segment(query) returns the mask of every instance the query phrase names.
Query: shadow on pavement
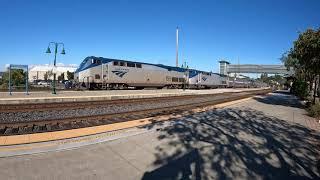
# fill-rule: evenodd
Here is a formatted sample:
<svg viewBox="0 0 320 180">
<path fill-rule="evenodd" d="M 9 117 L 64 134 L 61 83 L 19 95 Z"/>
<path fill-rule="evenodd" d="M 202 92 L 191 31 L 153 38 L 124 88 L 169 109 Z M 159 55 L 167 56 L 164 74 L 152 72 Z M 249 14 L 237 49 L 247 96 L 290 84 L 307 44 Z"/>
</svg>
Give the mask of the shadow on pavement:
<svg viewBox="0 0 320 180">
<path fill-rule="evenodd" d="M 144 174 L 142 180 L 167 179 L 257 179 L 315 179 L 319 178 L 319 172 L 317 169 L 317 161 L 320 154 L 318 145 L 320 138 L 320 133 L 297 124 L 291 124 L 285 121 L 272 117 L 266 115 L 262 112 L 252 109 L 228 108 L 224 109 L 214 110 L 185 117 L 184 119 L 160 130 L 159 140 L 167 140 L 157 147 L 156 159 L 153 164 L 157 168 Z M 150 125 L 145 128 L 153 128 Z"/>
<path fill-rule="evenodd" d="M 299 108 L 304 108 L 303 104 L 299 101 L 298 101 L 296 97 L 291 95 L 287 95 L 279 93 L 276 93 L 271 96 L 268 96 L 268 98 L 262 97 L 256 97 L 252 98 L 259 102 L 267 104 L 275 105 L 279 105 L 292 107 Z"/>
<path fill-rule="evenodd" d="M 202 164 L 200 155 L 197 149 L 193 149 L 193 150 L 173 160 L 168 164 L 159 168 L 156 170 L 149 173 L 149 172 L 145 173 L 143 179 L 171 179 L 174 177 L 178 177 L 176 178 L 186 180 L 189 179 L 201 179 L 201 175 L 200 173 L 202 168 L 201 166 Z"/>
</svg>

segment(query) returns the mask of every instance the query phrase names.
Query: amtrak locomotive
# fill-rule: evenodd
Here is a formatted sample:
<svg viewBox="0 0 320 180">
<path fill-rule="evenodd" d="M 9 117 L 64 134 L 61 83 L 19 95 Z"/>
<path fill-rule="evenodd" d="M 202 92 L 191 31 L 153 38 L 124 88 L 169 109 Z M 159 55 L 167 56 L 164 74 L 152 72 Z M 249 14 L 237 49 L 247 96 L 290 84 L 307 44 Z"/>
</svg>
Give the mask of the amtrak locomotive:
<svg viewBox="0 0 320 180">
<path fill-rule="evenodd" d="M 138 89 L 147 87 L 164 88 L 183 88 L 184 85 L 187 88 L 207 88 L 228 87 L 233 84 L 240 84 L 238 83 L 229 83 L 228 77 L 219 74 L 192 69 L 188 69 L 177 67 L 168 66 L 160 64 L 155 64 L 138 62 L 106 58 L 90 56 L 84 59 L 77 70 L 75 72 L 75 79 L 80 86 L 90 89 L 125 89 L 131 87 Z M 238 86 L 244 87 L 248 86 L 250 82 L 243 82 Z"/>
</svg>

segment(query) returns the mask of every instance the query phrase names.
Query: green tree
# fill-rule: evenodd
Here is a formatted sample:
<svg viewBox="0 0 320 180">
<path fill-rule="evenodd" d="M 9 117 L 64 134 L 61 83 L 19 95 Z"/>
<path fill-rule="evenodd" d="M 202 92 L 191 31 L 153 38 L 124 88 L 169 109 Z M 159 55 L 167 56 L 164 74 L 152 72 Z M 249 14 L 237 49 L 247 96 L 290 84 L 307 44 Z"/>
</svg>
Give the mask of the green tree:
<svg viewBox="0 0 320 180">
<path fill-rule="evenodd" d="M 287 54 L 282 57 L 282 60 L 287 67 L 287 68 L 292 67 L 295 71 L 295 77 L 300 81 L 304 81 L 309 83 L 309 91 L 311 91 L 312 84 L 315 83 L 316 87 L 314 91 L 314 103 L 315 101 L 315 97 L 316 91 L 318 84 L 315 78 L 320 75 L 320 29 L 308 29 L 304 32 L 299 34 L 298 40 L 294 41 L 293 47 Z"/>
<path fill-rule="evenodd" d="M 288 52 L 284 54 L 283 54 L 281 58 L 280 59 L 284 64 L 286 66 L 287 70 L 292 70 L 290 69 L 294 70 L 296 76 L 299 76 L 299 79 L 302 79 L 302 77 L 298 75 L 301 75 L 301 71 L 302 69 L 298 59 L 297 58 L 293 58 L 292 56 L 292 52 Z"/>
<path fill-rule="evenodd" d="M 48 79 L 48 73 L 47 71 L 44 75 L 44 80 L 47 81 Z"/>
<path fill-rule="evenodd" d="M 44 75 L 44 80 L 47 81 L 51 78 L 50 77 L 54 76 L 53 75 L 52 71 L 47 71 Z"/>
<path fill-rule="evenodd" d="M 69 80 L 73 80 L 74 78 L 74 72 L 71 72 L 67 71 L 67 79 Z"/>
<path fill-rule="evenodd" d="M 268 74 L 266 73 L 262 73 L 260 77 L 261 81 L 265 83 L 268 83 Z"/>
<path fill-rule="evenodd" d="M 14 86 L 19 86 L 24 85 L 26 80 L 27 72 L 25 72 L 21 69 L 12 69 L 11 72 L 11 85 Z M 9 85 L 9 71 L 7 71 L 3 74 L 2 81 L 2 88 L 7 88 Z"/>
<path fill-rule="evenodd" d="M 58 75 L 58 81 L 61 81 L 65 79 L 64 74 L 63 72 L 59 77 Z"/>
<path fill-rule="evenodd" d="M 301 80 L 296 80 L 295 82 L 294 80 L 292 87 L 292 91 L 294 94 L 302 99 L 304 99 L 308 96 L 308 92 L 307 83 L 305 81 Z"/>
</svg>

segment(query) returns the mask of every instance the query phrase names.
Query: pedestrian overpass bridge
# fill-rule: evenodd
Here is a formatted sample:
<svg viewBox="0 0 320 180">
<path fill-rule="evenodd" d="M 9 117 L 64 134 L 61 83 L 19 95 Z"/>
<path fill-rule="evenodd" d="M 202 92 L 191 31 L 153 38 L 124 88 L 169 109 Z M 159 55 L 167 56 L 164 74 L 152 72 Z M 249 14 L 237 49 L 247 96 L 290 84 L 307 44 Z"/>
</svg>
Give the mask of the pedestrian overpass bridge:
<svg viewBox="0 0 320 180">
<path fill-rule="evenodd" d="M 234 73 L 259 73 L 276 74 L 291 75 L 293 74 L 293 70 L 291 69 L 288 71 L 286 67 L 283 65 L 265 65 L 245 64 L 230 64 L 229 62 L 225 61 L 219 61 L 219 68 L 220 74 L 229 75 L 227 74 Z"/>
</svg>

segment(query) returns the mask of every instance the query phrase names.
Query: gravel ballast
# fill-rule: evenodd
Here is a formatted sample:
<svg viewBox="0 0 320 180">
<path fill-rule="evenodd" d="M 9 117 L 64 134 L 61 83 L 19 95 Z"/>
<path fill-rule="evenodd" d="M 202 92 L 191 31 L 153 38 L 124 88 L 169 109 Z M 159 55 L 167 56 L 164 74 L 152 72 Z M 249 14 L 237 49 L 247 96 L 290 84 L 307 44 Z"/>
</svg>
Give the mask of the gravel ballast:
<svg viewBox="0 0 320 180">
<path fill-rule="evenodd" d="M 173 107 L 183 105 L 219 100 L 226 98 L 243 95 L 250 94 L 248 93 L 236 93 L 234 94 L 223 94 L 212 96 L 212 95 L 188 98 L 184 99 L 176 99 L 173 97 L 169 100 L 158 100 L 155 97 L 154 101 L 148 101 L 136 103 L 132 103 L 108 104 L 85 108 L 79 108 L 75 107 L 62 110 L 45 110 L 37 109 L 33 111 L 23 112 L 0 112 L 0 123 L 11 123 L 26 122 L 35 121 L 54 120 L 75 117 L 87 116 L 109 114 L 122 113 L 126 112 L 144 110 L 161 108 L 168 107 Z"/>
</svg>

